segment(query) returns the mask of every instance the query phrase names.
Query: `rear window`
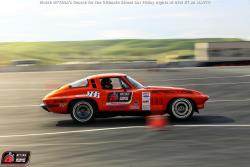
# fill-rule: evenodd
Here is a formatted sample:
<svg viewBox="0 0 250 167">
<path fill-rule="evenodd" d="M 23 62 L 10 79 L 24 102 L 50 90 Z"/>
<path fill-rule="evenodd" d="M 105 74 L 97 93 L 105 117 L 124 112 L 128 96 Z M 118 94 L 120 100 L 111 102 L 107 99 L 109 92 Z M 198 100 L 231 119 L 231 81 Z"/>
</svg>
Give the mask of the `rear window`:
<svg viewBox="0 0 250 167">
<path fill-rule="evenodd" d="M 84 79 L 81 79 L 71 83 L 70 82 L 70 86 L 74 88 L 79 87 L 87 87 L 88 85 L 88 81 L 85 77 Z"/>
</svg>

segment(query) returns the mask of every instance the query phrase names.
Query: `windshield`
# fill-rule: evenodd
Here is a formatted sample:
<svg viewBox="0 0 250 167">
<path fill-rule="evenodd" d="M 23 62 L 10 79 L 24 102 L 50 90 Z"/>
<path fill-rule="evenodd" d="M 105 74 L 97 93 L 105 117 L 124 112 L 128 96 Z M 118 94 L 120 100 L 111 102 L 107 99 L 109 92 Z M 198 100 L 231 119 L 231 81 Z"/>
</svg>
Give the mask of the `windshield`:
<svg viewBox="0 0 250 167">
<path fill-rule="evenodd" d="M 128 81 L 134 86 L 139 89 L 144 88 L 144 86 L 140 83 L 134 79 L 128 76 L 127 77 Z"/>
<path fill-rule="evenodd" d="M 88 85 L 88 80 L 85 78 L 78 80 L 74 82 L 70 83 L 70 86 L 74 88 L 77 87 L 87 87 Z"/>
</svg>

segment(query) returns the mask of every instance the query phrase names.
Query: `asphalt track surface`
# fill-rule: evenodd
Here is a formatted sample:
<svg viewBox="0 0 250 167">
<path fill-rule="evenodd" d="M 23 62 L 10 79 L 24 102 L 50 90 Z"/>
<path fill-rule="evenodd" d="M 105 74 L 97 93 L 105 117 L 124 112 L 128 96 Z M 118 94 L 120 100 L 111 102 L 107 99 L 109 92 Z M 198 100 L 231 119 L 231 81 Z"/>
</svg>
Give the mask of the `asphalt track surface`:
<svg viewBox="0 0 250 167">
<path fill-rule="evenodd" d="M 0 73 L 0 151 L 13 150 L 23 150 L 32 151 L 31 160 L 31 166 L 42 167 L 53 167 L 57 166 L 66 167 L 120 166 L 129 167 L 147 166 L 154 167 L 176 166 L 180 167 L 195 166 L 199 167 L 230 166 L 249 166 L 250 144 L 250 67 L 219 67 L 215 68 L 202 68 L 134 70 L 81 71 L 48 72 Z M 106 72 L 122 72 L 132 76 L 147 85 L 177 86 L 199 90 L 209 95 L 210 99 L 206 104 L 205 109 L 196 114 L 193 119 L 185 122 L 177 122 L 170 120 L 170 125 L 159 131 L 152 130 L 145 126 L 145 119 L 141 117 L 122 117 L 99 119 L 93 124 L 80 126 L 73 123 L 69 115 L 59 115 L 45 112 L 37 106 L 41 103 L 41 98 L 51 90 L 64 84 L 92 74 Z"/>
</svg>

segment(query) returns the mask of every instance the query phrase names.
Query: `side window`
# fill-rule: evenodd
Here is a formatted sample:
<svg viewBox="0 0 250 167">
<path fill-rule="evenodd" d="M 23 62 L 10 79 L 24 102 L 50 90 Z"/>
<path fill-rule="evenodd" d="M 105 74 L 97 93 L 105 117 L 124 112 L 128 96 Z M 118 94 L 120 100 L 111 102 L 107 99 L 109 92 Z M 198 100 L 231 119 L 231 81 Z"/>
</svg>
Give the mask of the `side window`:
<svg viewBox="0 0 250 167">
<path fill-rule="evenodd" d="M 130 88 L 129 85 L 127 85 L 124 81 L 120 79 L 120 83 L 122 88 L 129 89 Z"/>
<path fill-rule="evenodd" d="M 120 89 L 129 88 L 129 86 L 119 78 L 105 78 L 101 79 L 101 85 L 103 89 Z"/>
<path fill-rule="evenodd" d="M 76 81 L 69 84 L 72 88 L 83 87 L 88 87 L 88 81 L 85 77 L 84 79 L 81 79 Z"/>
<path fill-rule="evenodd" d="M 120 84 L 120 79 L 118 78 L 111 78 L 113 86 L 113 89 L 122 89 L 121 82 Z"/>
</svg>

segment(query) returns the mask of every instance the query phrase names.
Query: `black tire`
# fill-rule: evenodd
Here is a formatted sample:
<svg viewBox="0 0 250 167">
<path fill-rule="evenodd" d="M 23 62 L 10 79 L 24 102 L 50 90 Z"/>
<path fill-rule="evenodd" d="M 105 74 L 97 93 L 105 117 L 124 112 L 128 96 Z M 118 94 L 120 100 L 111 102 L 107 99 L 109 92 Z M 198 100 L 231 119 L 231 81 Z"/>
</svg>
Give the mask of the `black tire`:
<svg viewBox="0 0 250 167">
<path fill-rule="evenodd" d="M 70 113 L 73 120 L 77 123 L 84 124 L 92 122 L 95 118 L 96 112 L 97 107 L 95 105 L 88 101 L 82 100 L 77 101 L 73 102 L 70 108 Z"/>
<path fill-rule="evenodd" d="M 195 105 L 191 100 L 184 98 L 177 98 L 170 102 L 168 109 L 170 116 L 176 120 L 186 120 L 191 118 L 192 117 L 195 110 Z"/>
</svg>

